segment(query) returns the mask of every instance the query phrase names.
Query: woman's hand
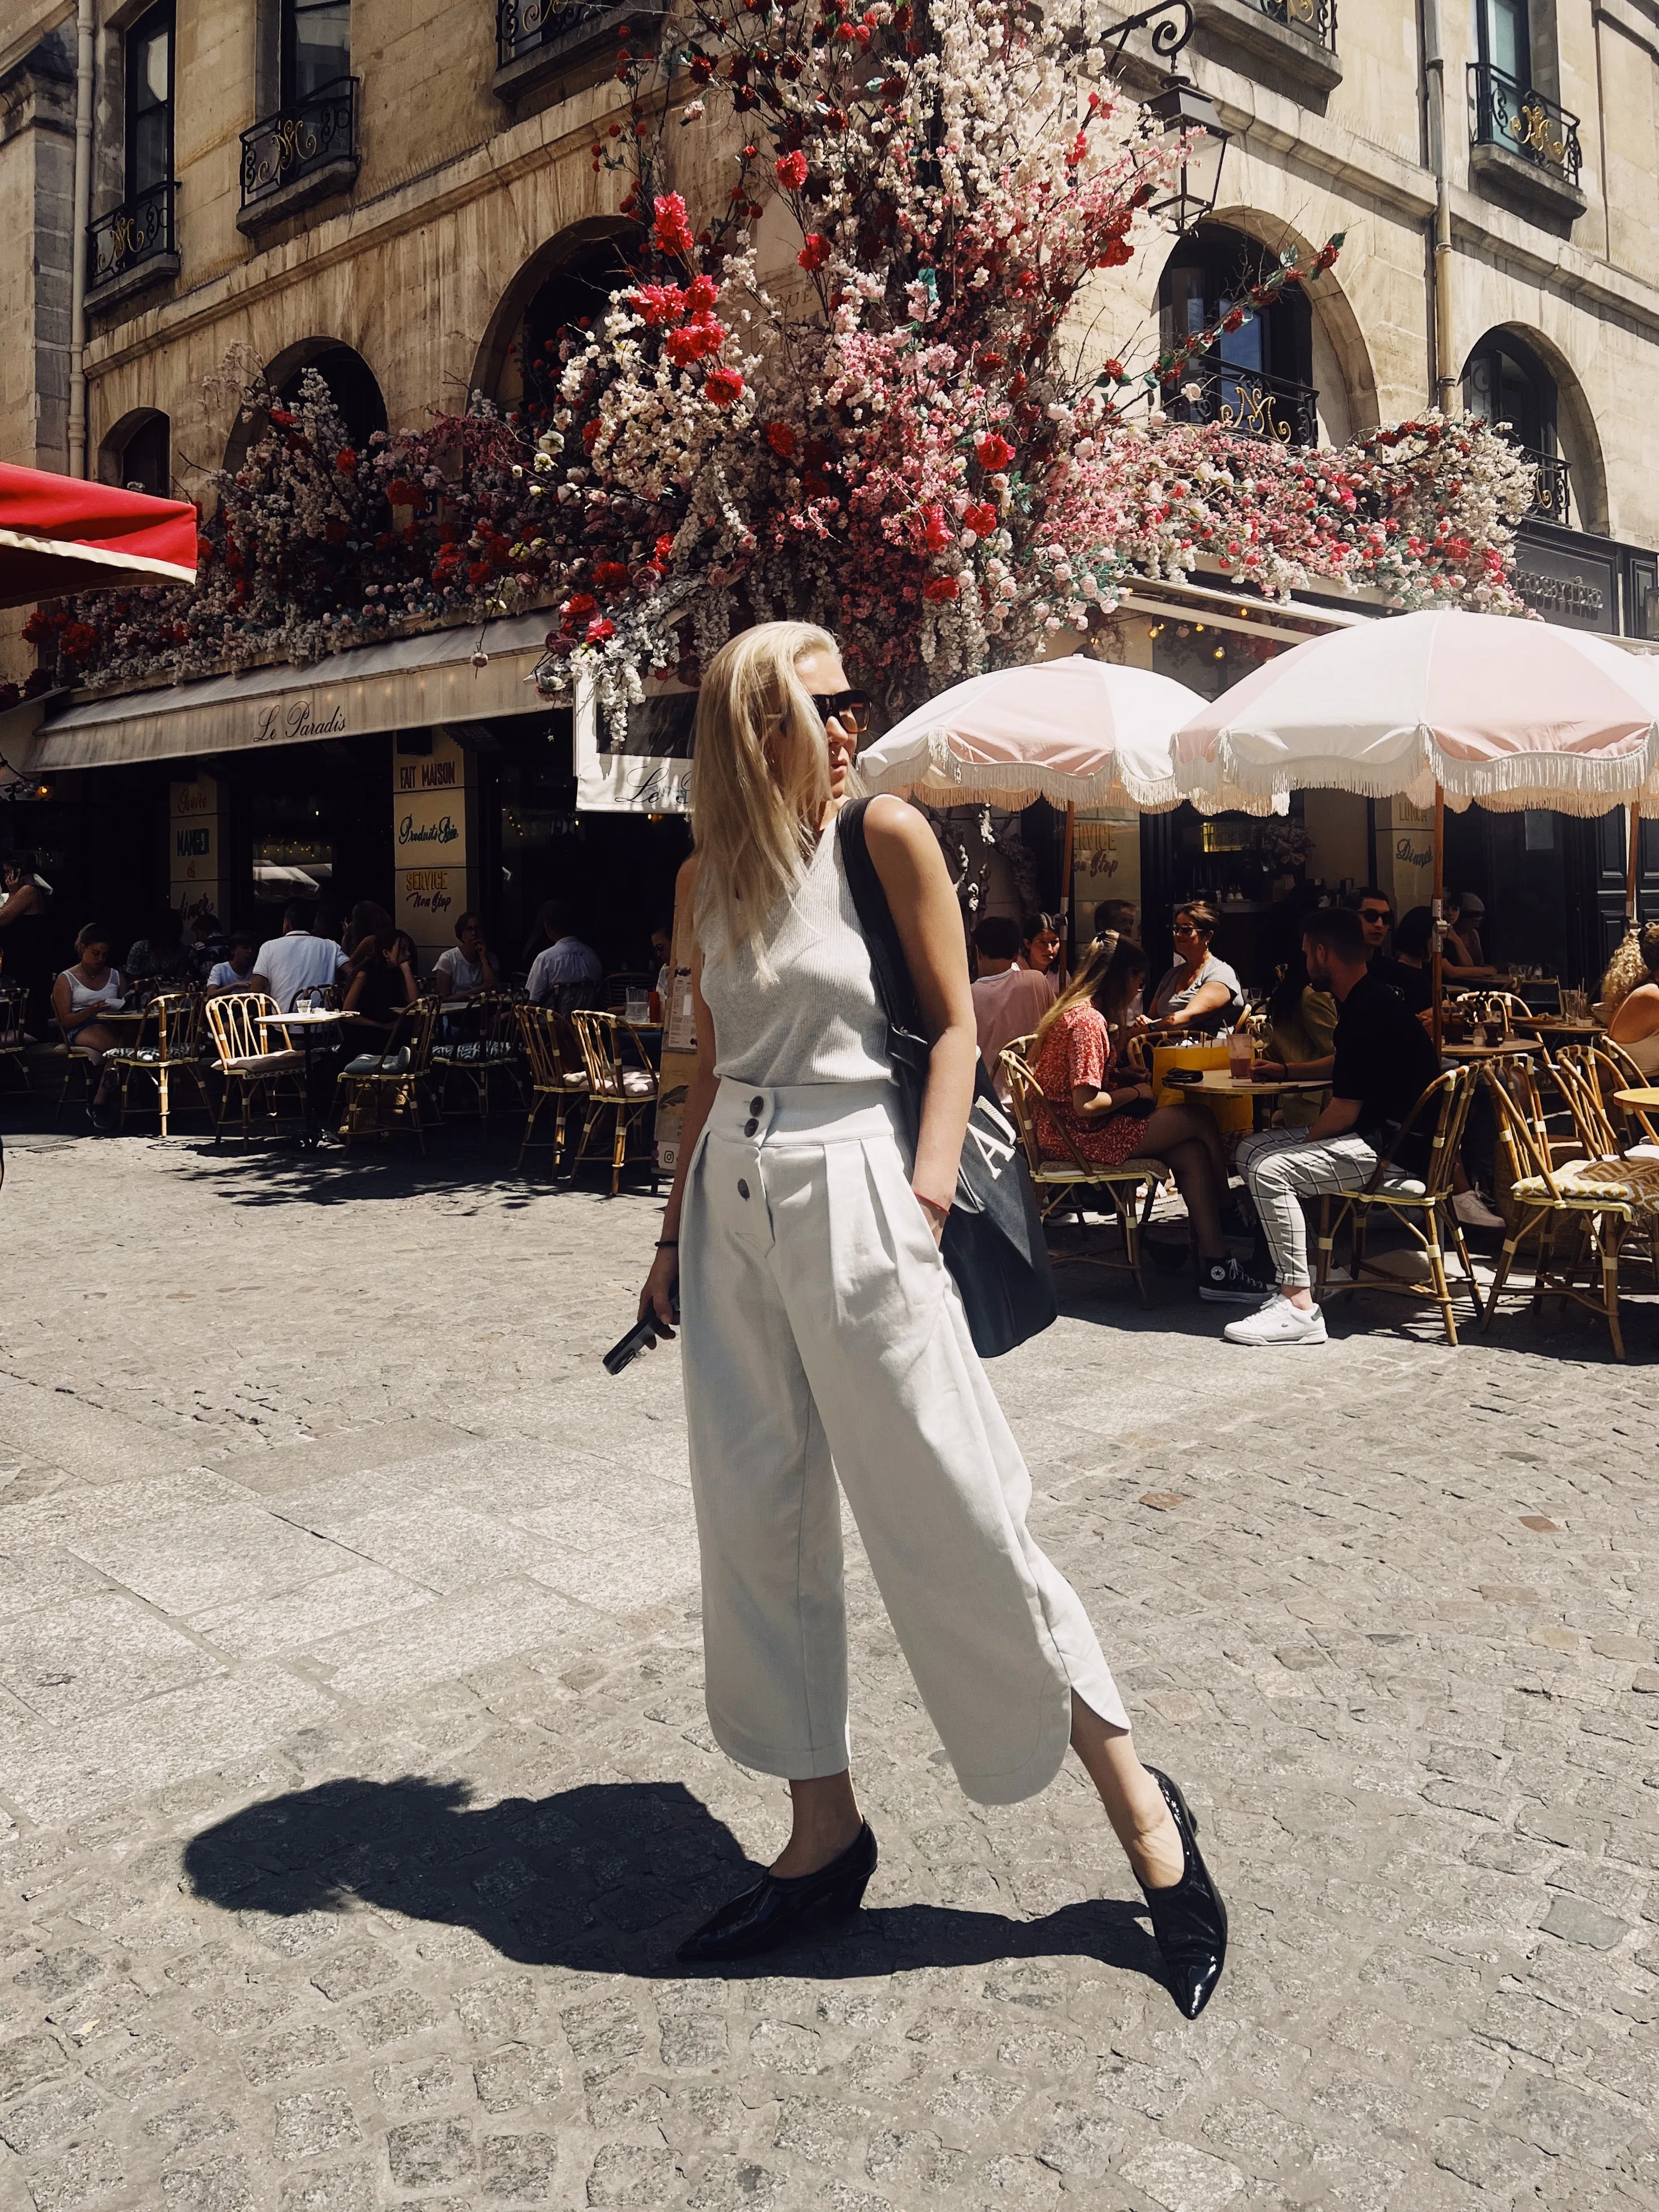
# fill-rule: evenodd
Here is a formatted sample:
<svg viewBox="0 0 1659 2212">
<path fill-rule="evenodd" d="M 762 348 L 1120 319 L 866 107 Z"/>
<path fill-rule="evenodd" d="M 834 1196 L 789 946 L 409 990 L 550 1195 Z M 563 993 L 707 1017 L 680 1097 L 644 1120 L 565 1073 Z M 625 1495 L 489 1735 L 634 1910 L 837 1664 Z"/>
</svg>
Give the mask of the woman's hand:
<svg viewBox="0 0 1659 2212">
<path fill-rule="evenodd" d="M 936 1246 L 940 1245 L 949 1216 L 950 1207 L 926 1196 L 921 1191 L 915 1191 L 915 1194 L 932 1231 Z"/>
<path fill-rule="evenodd" d="M 678 1244 L 665 1246 L 656 1252 L 641 1296 L 637 1318 L 643 1319 L 649 1314 L 654 1316 L 659 1336 L 673 1339 L 675 1314 L 674 1303 L 679 1273 Z"/>
<path fill-rule="evenodd" d="M 1258 1059 L 1253 1063 L 1250 1072 L 1250 1079 L 1273 1081 L 1287 1079 L 1289 1064 L 1273 1060 Z"/>
</svg>

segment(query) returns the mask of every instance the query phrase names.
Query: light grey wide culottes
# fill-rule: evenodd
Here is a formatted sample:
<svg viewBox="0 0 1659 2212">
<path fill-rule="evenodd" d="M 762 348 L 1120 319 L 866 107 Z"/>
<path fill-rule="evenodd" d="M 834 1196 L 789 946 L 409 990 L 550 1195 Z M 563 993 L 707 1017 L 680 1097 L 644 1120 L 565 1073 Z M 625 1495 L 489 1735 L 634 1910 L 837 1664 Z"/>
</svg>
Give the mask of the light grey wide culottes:
<svg viewBox="0 0 1659 2212">
<path fill-rule="evenodd" d="M 902 1649 L 965 1793 L 981 1802 L 1012 1802 L 1041 1790 L 1056 1773 L 1069 1741 L 1072 1691 L 1111 1725 L 1130 1725 L 1082 1602 L 1026 1531 L 1030 1478 L 976 1355 L 957 1294 L 909 1183 L 890 1083 L 771 1086 L 724 1080 L 689 1172 L 679 1250 L 684 1377 L 702 1565 L 708 1710 L 715 1740 L 739 1764 L 797 1780 L 837 1773 L 848 1764 L 847 1655 L 838 1474 Z"/>
</svg>

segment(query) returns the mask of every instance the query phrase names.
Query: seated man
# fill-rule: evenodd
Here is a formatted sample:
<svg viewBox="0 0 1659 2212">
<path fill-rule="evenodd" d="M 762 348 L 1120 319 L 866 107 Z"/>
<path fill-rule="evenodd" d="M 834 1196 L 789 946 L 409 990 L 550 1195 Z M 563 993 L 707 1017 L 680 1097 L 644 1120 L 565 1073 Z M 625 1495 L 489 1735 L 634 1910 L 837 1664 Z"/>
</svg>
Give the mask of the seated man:
<svg viewBox="0 0 1659 2212">
<path fill-rule="evenodd" d="M 538 920 L 549 942 L 530 965 L 526 983 L 527 995 L 533 1005 L 555 1007 L 561 1015 L 594 1005 L 605 970 L 597 953 L 574 933 L 569 912 L 557 902 L 549 901 L 543 908 Z"/>
<path fill-rule="evenodd" d="M 206 994 L 209 997 L 255 989 L 254 969 L 258 946 L 252 932 L 239 928 L 230 935 L 227 958 L 214 964 L 207 977 Z"/>
<path fill-rule="evenodd" d="M 313 908 L 307 902 L 290 902 L 283 910 L 283 932 L 280 937 L 265 940 L 258 950 L 251 981 L 252 988 L 275 999 L 281 1012 L 293 1012 L 297 993 L 333 984 L 347 958 L 338 942 L 312 934 Z"/>
<path fill-rule="evenodd" d="M 1056 998 L 1056 985 L 1052 975 L 1018 964 L 1021 940 L 1018 926 L 1009 917 L 991 915 L 980 922 L 972 933 L 978 972 L 971 988 L 981 1057 L 1000 1095 L 1006 1103 L 1007 1089 L 999 1065 L 1000 1053 L 1018 1038 L 1033 1034 Z"/>
<path fill-rule="evenodd" d="M 1252 1346 L 1320 1344 L 1328 1340 L 1324 1316 L 1312 1297 L 1303 1199 L 1362 1189 L 1426 1086 L 1438 1076 L 1438 1060 L 1431 1040 L 1399 998 L 1367 969 L 1367 946 L 1360 918 L 1348 908 L 1322 908 L 1308 915 L 1302 945 L 1310 983 L 1338 1001 L 1331 1100 L 1306 1131 L 1274 1131 L 1244 1139 L 1236 1160 L 1262 1223 L 1279 1285 L 1279 1295 L 1223 1332 L 1229 1341 Z M 1419 1125 L 1397 1163 L 1409 1173 L 1426 1167 L 1430 1132 Z"/>
</svg>

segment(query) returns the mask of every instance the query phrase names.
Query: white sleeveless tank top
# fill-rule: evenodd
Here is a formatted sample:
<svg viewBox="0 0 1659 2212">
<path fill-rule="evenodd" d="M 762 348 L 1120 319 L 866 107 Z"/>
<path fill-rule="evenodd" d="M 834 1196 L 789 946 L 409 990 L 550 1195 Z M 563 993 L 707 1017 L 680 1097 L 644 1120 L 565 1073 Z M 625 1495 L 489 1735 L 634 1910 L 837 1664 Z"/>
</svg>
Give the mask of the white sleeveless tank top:
<svg viewBox="0 0 1659 2212">
<path fill-rule="evenodd" d="M 728 955 L 712 902 L 699 901 L 697 933 L 703 957 L 702 987 L 714 1026 L 717 1075 L 769 1086 L 890 1080 L 885 1024 L 833 823 L 823 832 L 795 889 L 779 902 L 760 932 L 763 961 L 751 939 Z"/>
</svg>

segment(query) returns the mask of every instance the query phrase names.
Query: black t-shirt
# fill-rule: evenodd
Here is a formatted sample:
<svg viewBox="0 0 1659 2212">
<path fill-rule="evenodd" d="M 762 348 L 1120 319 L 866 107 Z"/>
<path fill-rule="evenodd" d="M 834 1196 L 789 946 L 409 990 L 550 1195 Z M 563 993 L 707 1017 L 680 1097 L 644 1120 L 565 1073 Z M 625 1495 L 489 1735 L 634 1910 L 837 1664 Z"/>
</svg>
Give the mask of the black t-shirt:
<svg viewBox="0 0 1659 2212">
<path fill-rule="evenodd" d="M 1368 972 L 1343 1000 L 1334 1036 L 1334 1098 L 1361 1102 L 1354 1132 L 1374 1142 L 1389 1137 L 1440 1071 L 1433 1043 L 1414 1015 L 1382 980 Z M 1401 1163 L 1421 1171 L 1432 1131 L 1420 1124 L 1409 1142 L 1410 1158 L 1401 1154 Z"/>
<path fill-rule="evenodd" d="M 1419 968 L 1409 966 L 1391 956 L 1380 954 L 1371 961 L 1369 973 L 1396 994 L 1413 1016 L 1427 1010 L 1432 1001 L 1432 973 L 1426 965 Z"/>
</svg>

